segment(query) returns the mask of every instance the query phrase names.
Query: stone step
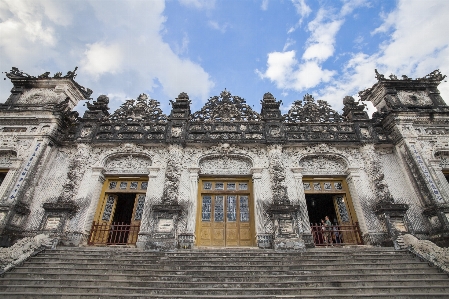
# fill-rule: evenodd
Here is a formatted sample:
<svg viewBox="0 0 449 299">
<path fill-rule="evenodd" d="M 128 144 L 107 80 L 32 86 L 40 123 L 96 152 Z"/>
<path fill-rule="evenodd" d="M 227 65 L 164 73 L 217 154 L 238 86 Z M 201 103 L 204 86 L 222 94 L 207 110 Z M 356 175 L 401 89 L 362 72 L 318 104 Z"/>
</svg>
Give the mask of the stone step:
<svg viewBox="0 0 449 299">
<path fill-rule="evenodd" d="M 255 270 L 242 269 L 238 270 L 233 270 L 229 269 L 217 271 L 216 269 L 208 270 L 201 269 L 197 270 L 175 270 L 171 269 L 161 270 L 163 269 L 152 270 L 146 269 L 142 270 L 138 270 L 130 268 L 111 267 L 95 268 L 89 269 L 72 267 L 74 268 L 46 267 L 29 267 L 23 266 L 15 268 L 11 271 L 18 273 L 58 273 L 62 275 L 67 273 L 90 274 L 107 274 L 124 273 L 128 275 L 138 274 L 139 275 L 150 273 L 167 274 L 190 275 L 227 276 L 231 274 L 236 276 L 261 275 L 265 275 L 274 274 L 272 275 L 286 274 L 331 275 L 340 273 L 347 274 L 367 274 L 374 273 L 376 274 L 389 273 L 393 275 L 399 275 L 403 273 L 409 274 L 418 273 L 422 274 L 433 273 L 438 273 L 438 269 L 429 266 L 425 264 L 419 267 L 405 268 L 391 268 L 387 266 L 380 268 L 372 269 L 361 266 L 362 267 L 351 269 L 339 268 L 331 270 L 320 268 L 307 268 L 303 270 L 269 270 L 262 268 Z"/>
<path fill-rule="evenodd" d="M 416 262 L 419 260 L 409 257 L 410 258 L 387 259 L 376 259 L 372 257 L 368 259 L 337 259 L 325 258 L 317 260 L 315 259 L 281 259 L 281 258 L 265 260 L 261 259 L 212 259 L 190 260 L 185 259 L 181 260 L 176 260 L 163 258 L 152 260 L 140 260 L 136 259 L 110 258 L 97 259 L 89 258 L 71 258 L 69 257 L 57 259 L 53 259 L 46 257 L 36 257 L 29 263 L 42 263 L 49 264 L 62 263 L 85 264 L 109 264 L 112 262 L 123 264 L 158 265 L 168 265 L 173 264 L 186 266 L 193 265 L 209 266 L 254 265 L 264 265 L 268 266 L 283 265 L 314 265 L 318 264 L 327 265 L 331 263 L 335 265 L 362 263 L 365 264 L 379 264 L 408 263 L 412 261 Z"/>
<path fill-rule="evenodd" d="M 447 278 L 441 279 L 400 279 L 396 278 L 379 280 L 375 280 L 365 279 L 361 281 L 352 279 L 346 280 L 341 279 L 324 281 L 315 276 L 315 280 L 299 281 L 295 280 L 291 281 L 286 280 L 274 282 L 273 281 L 257 282 L 203 282 L 200 284 L 202 288 L 226 288 L 237 289 L 260 288 L 300 288 L 314 287 L 318 288 L 337 287 L 343 288 L 358 287 L 396 286 L 401 285 L 402 287 L 409 286 L 417 287 L 420 286 L 425 288 L 429 287 L 445 285 L 449 287 Z M 42 286 L 58 288 L 63 287 L 92 287 L 100 285 L 103 287 L 136 287 L 159 288 L 168 288 L 185 289 L 198 288 L 200 282 L 194 281 L 156 281 L 148 280 L 144 281 L 109 279 L 74 279 L 70 278 L 46 279 L 47 280 L 30 278 L 10 279 L 0 280 L 0 286 L 22 285 L 27 287 L 34 286 Z"/>
<path fill-rule="evenodd" d="M 53 254 L 44 253 L 35 258 L 36 260 L 45 259 L 72 260 L 76 261 L 79 260 L 85 261 L 98 260 L 111 260 L 111 259 L 123 261 L 160 261 L 167 260 L 179 262 L 196 261 L 238 261 L 245 260 L 265 262 L 268 261 L 277 261 L 286 260 L 284 256 L 273 256 L 265 257 L 256 255 L 248 257 L 222 256 L 214 255 L 216 256 L 200 256 L 192 258 L 181 256 L 151 256 L 139 255 L 135 256 L 111 255 L 85 256 L 81 255 Z M 412 258 L 413 255 L 403 254 L 401 255 L 375 255 L 355 256 L 349 255 L 327 256 L 323 256 L 318 259 L 314 256 L 303 255 L 291 256 L 287 257 L 289 261 L 319 260 L 332 261 L 339 260 L 337 261 L 358 260 L 362 261 L 369 260 L 385 260 L 389 261 L 394 260 L 404 260 Z"/>
<path fill-rule="evenodd" d="M 274 295 L 264 295 L 260 294 L 256 295 L 244 295 L 240 294 L 236 295 L 185 295 L 179 294 L 175 295 L 171 294 L 168 295 L 160 294 L 155 295 L 143 293 L 120 294 L 106 293 L 99 294 L 83 293 L 56 293 L 38 294 L 30 292 L 4 292 L 3 294 L 6 298 L 13 299 L 21 299 L 25 298 L 30 299 L 36 299 L 57 298 L 62 299 L 66 298 L 75 299 L 97 299 L 120 298 L 159 298 L 182 299 L 195 299 L 200 298 L 223 299 L 252 299 L 267 298 L 271 299 L 280 298 L 323 298 L 323 294 L 301 295 L 284 295 L 280 296 Z M 447 299 L 447 293 L 425 292 L 417 292 L 409 293 L 406 292 L 394 295 L 395 299 L 408 299 L 412 298 L 417 299 L 442 298 Z M 368 292 L 365 294 L 359 294 L 355 295 L 347 294 L 326 294 L 325 299 L 348 299 L 361 298 L 378 299 L 393 298 L 390 294 L 375 294 Z"/>
<path fill-rule="evenodd" d="M 29 285 L 10 285 L 6 286 L 0 286 L 0 292 L 18 292 L 23 291 L 43 294 L 60 292 L 65 293 L 74 293 L 78 292 L 96 294 L 113 293 L 118 294 L 141 293 L 151 295 L 196 295 L 291 295 L 313 295 L 317 293 L 317 287 L 269 288 L 206 288 L 202 287 L 192 288 L 169 288 L 147 287 L 125 287 L 109 286 L 105 287 L 101 286 L 55 286 L 43 285 L 39 286 Z M 374 287 L 368 286 L 344 287 L 325 287 L 319 288 L 322 294 L 339 294 L 354 295 L 370 293 L 377 294 L 388 294 L 392 296 L 399 295 L 404 292 L 409 293 L 417 292 L 422 294 L 429 293 L 444 293 L 449 294 L 449 285 L 434 285 L 428 289 L 421 286 L 403 286 L 399 285 L 387 286 L 378 286 Z"/>
<path fill-rule="evenodd" d="M 407 261 L 383 262 L 373 263 L 349 262 L 340 264 L 338 263 L 322 263 L 318 261 L 314 263 L 288 264 L 280 265 L 270 263 L 264 264 L 258 263 L 254 265 L 242 263 L 237 264 L 222 264 L 207 264 L 203 265 L 199 264 L 186 265 L 182 265 L 174 263 L 161 264 L 131 263 L 96 262 L 86 263 L 75 263 L 68 261 L 59 261 L 39 262 L 32 260 L 23 265 L 29 268 L 46 268 L 57 267 L 67 269 L 75 268 L 82 269 L 103 269 L 144 270 L 148 271 L 159 270 L 171 270 L 175 271 L 192 270 L 202 270 L 206 271 L 211 270 L 219 271 L 224 270 L 258 270 L 263 269 L 269 271 L 309 270 L 320 269 L 329 270 L 344 269 L 349 270 L 369 267 L 371 269 L 383 268 L 387 267 L 391 269 L 428 268 L 427 264 L 415 260 Z"/>
<path fill-rule="evenodd" d="M 74 279 L 99 280 L 103 279 L 108 280 L 146 281 L 181 281 L 204 282 L 262 282 L 297 281 L 310 281 L 318 278 L 322 281 L 347 280 L 366 280 L 379 281 L 383 280 L 387 281 L 399 278 L 404 279 L 417 280 L 424 279 L 437 280 L 448 279 L 448 275 L 440 272 L 434 271 L 425 274 L 419 273 L 403 273 L 398 277 L 389 273 L 380 272 L 380 273 L 359 274 L 347 273 L 349 274 L 333 273 L 327 276 L 323 275 L 316 275 L 314 273 L 287 275 L 283 274 L 269 275 L 255 275 L 251 276 L 243 275 L 232 275 L 232 273 L 228 276 L 216 276 L 205 275 L 201 276 L 201 272 L 194 276 L 181 274 L 167 274 L 163 273 L 145 274 L 135 274 L 131 275 L 121 273 L 111 274 L 107 272 L 98 274 L 84 273 L 77 274 L 73 273 L 65 273 L 62 275 L 59 273 L 22 273 L 13 271 L 8 273 L 7 278 L 0 280 L 0 284 L 9 279 L 18 279 L 22 280 L 27 279 L 49 280 L 56 279 L 63 277 L 67 279 Z"/>
</svg>

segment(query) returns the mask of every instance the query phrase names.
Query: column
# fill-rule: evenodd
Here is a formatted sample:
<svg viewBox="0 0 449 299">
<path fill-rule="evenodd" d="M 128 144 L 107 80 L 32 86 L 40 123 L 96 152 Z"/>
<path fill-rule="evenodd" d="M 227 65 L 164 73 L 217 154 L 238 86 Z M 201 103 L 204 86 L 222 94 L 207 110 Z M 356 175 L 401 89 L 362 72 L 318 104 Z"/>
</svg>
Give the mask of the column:
<svg viewBox="0 0 449 299">
<path fill-rule="evenodd" d="M 91 172 L 89 185 L 87 186 L 88 190 L 85 194 L 91 198 L 90 204 L 85 221 L 83 230 L 89 235 L 91 228 L 94 216 L 100 199 L 101 193 L 102 188 L 105 181 L 105 178 L 103 174 L 104 170 L 104 167 L 92 167 Z M 84 186 L 80 186 L 81 190 Z"/>
<path fill-rule="evenodd" d="M 187 227 L 186 233 L 187 233 L 195 234 L 196 220 L 198 197 L 198 176 L 200 169 L 201 168 L 190 168 L 188 169 L 189 173 L 189 185 L 190 191 L 189 196 L 190 204 L 189 206 L 190 208 L 188 212 Z"/>
<path fill-rule="evenodd" d="M 151 206 L 156 203 L 151 201 L 150 192 L 154 192 L 156 183 L 157 185 L 156 179 L 159 175 L 160 167 L 150 166 L 146 169 L 148 169 L 148 184 L 147 189 L 144 206 L 142 214 L 141 222 L 138 237 L 136 244 L 136 247 L 140 248 L 144 248 L 147 240 L 152 232 L 151 225 L 155 223 L 151 223 L 151 216 L 150 218 Z"/>
<path fill-rule="evenodd" d="M 347 176 L 346 180 L 349 190 L 351 196 L 352 202 L 359 224 L 362 235 L 363 236 L 369 233 L 369 231 L 365 220 L 365 216 L 362 209 L 360 199 L 362 190 L 371 190 L 367 187 L 363 188 L 364 181 L 360 178 L 359 169 L 357 168 L 348 168 Z M 365 194 L 367 199 L 369 197 L 368 194 Z"/>
<path fill-rule="evenodd" d="M 295 180 L 295 185 L 297 192 L 298 199 L 298 203 L 300 208 L 299 213 L 299 219 L 301 226 L 299 227 L 300 231 L 300 233 L 305 233 L 310 234 L 310 222 L 309 220 L 307 207 L 305 195 L 302 180 L 302 176 L 303 178 L 302 172 L 303 168 L 299 167 L 294 167 L 296 168 L 290 168 L 293 173 L 293 176 Z"/>
</svg>

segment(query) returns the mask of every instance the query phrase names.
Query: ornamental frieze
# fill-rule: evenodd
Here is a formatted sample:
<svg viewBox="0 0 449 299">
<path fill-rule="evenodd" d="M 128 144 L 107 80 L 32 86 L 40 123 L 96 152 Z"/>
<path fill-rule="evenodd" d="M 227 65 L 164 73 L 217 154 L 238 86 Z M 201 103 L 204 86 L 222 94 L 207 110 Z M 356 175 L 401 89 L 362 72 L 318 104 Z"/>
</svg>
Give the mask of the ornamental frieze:
<svg viewBox="0 0 449 299">
<path fill-rule="evenodd" d="M 347 168 L 347 163 L 343 158 L 333 155 L 326 155 L 320 154 L 322 155 L 313 155 L 307 156 L 303 158 L 299 161 L 299 167 L 304 169 L 302 174 L 308 174 L 319 175 L 323 174 L 344 175 Z"/>
</svg>

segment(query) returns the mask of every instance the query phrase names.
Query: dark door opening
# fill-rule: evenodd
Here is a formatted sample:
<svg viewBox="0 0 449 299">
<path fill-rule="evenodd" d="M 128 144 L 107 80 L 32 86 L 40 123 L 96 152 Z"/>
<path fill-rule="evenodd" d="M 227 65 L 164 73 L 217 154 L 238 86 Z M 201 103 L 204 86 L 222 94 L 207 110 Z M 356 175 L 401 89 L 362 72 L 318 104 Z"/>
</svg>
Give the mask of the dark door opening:
<svg viewBox="0 0 449 299">
<path fill-rule="evenodd" d="M 127 224 L 131 224 L 131 222 L 134 206 L 136 195 L 135 193 L 118 193 L 117 203 L 115 211 L 112 222 L 115 223 Z"/>
<path fill-rule="evenodd" d="M 330 221 L 335 225 L 337 224 L 337 217 L 334 206 L 332 194 L 306 194 L 306 199 L 307 207 L 309 218 L 310 223 L 315 225 L 316 224 L 320 225 L 322 219 L 323 221 L 326 215 L 328 216 Z"/>
<path fill-rule="evenodd" d="M 132 218 L 134 207 L 136 195 L 135 193 L 117 193 L 117 200 L 115 212 L 112 220 L 111 231 L 109 237 L 108 243 L 113 244 L 126 244 L 128 239 L 130 226 Z"/>
</svg>

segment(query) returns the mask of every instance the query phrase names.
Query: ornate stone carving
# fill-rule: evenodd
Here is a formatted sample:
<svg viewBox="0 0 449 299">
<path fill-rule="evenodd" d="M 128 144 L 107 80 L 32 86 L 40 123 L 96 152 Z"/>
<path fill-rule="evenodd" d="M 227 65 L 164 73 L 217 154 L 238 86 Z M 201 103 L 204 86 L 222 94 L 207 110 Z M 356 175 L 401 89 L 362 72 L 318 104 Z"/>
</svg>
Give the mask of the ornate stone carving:
<svg viewBox="0 0 449 299">
<path fill-rule="evenodd" d="M 321 123 L 328 122 L 332 123 L 337 122 L 342 122 L 343 120 L 339 113 L 332 109 L 330 105 L 325 101 L 321 100 L 315 101 L 312 95 L 306 94 L 303 99 L 303 101 L 299 100 L 294 102 L 292 107 L 284 117 L 288 123 L 308 122 L 312 122 Z"/>
<path fill-rule="evenodd" d="M 143 121 L 158 122 L 166 122 L 167 117 L 162 111 L 159 107 L 160 103 L 153 99 L 149 99 L 147 95 L 143 93 L 135 100 L 128 100 L 117 109 L 109 118 L 110 121 L 115 122 Z"/>
<path fill-rule="evenodd" d="M 56 94 L 55 89 L 41 88 L 34 88 L 23 93 L 18 102 L 20 104 L 32 104 L 36 105 L 47 104 L 55 104 L 63 102 L 65 99 L 65 95 L 61 93 L 62 94 Z"/>
<path fill-rule="evenodd" d="M 32 76 L 20 70 L 16 67 L 12 67 L 12 69 L 8 72 L 6 72 L 6 75 L 9 79 L 14 80 L 20 79 L 21 80 L 50 80 L 50 72 L 46 72 L 38 77 Z M 53 79 L 70 79 L 82 93 L 85 98 L 89 98 L 93 91 L 80 85 L 73 80 L 76 76 L 76 71 L 79 67 L 75 67 L 74 71 L 68 71 L 64 77 L 61 72 L 57 72 L 53 77 Z"/>
<path fill-rule="evenodd" d="M 179 184 L 181 173 L 181 168 L 183 153 L 182 148 L 174 145 L 169 147 L 170 148 L 165 175 L 164 190 L 163 189 L 162 201 L 163 205 L 178 205 L 178 194 Z"/>
<path fill-rule="evenodd" d="M 127 155 L 115 155 L 109 158 L 108 159 L 105 164 L 105 169 L 106 173 L 111 174 L 122 174 L 120 173 L 127 174 L 127 173 L 134 174 L 148 174 L 148 166 L 151 166 L 151 161 L 149 157 L 138 155 L 140 154 L 131 154 Z"/>
<path fill-rule="evenodd" d="M 250 174 L 250 170 L 252 166 L 252 162 L 248 158 L 240 156 L 234 155 L 229 155 L 219 156 L 215 155 L 204 158 L 200 162 L 200 174 L 220 174 L 224 175 L 243 174 Z"/>
<path fill-rule="evenodd" d="M 290 205 L 290 200 L 288 199 L 286 182 L 285 181 L 286 174 L 284 165 L 282 157 L 282 148 L 279 146 L 272 146 L 269 150 L 270 166 L 269 171 L 270 169 L 271 182 L 272 186 L 273 198 L 273 205 Z"/>
<path fill-rule="evenodd" d="M 16 155 L 14 152 L 10 151 L 0 151 L 0 167 L 3 168 L 10 168 L 12 165 L 14 159 L 16 159 Z"/>
<path fill-rule="evenodd" d="M 394 203 L 394 200 L 390 193 L 388 186 L 384 178 L 384 174 L 382 169 L 380 160 L 375 150 L 372 146 L 366 146 L 365 149 L 364 154 L 366 169 L 368 174 L 373 180 L 374 187 L 376 195 L 378 202 L 389 203 Z"/>
<path fill-rule="evenodd" d="M 247 105 L 244 99 L 237 96 L 232 96 L 230 92 L 225 89 L 219 96 L 211 97 L 202 109 L 192 115 L 192 121 L 218 122 L 235 121 L 260 121 L 260 116 L 257 112 L 253 111 L 249 105 Z"/>
<path fill-rule="evenodd" d="M 334 155 L 327 155 L 323 154 L 319 155 L 312 154 L 304 157 L 299 161 L 299 167 L 304 168 L 304 173 L 311 174 L 328 174 L 343 175 L 347 168 L 347 164 L 344 159 Z"/>
</svg>

